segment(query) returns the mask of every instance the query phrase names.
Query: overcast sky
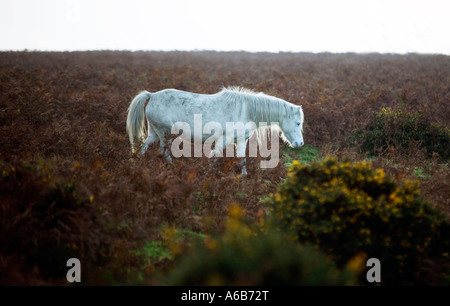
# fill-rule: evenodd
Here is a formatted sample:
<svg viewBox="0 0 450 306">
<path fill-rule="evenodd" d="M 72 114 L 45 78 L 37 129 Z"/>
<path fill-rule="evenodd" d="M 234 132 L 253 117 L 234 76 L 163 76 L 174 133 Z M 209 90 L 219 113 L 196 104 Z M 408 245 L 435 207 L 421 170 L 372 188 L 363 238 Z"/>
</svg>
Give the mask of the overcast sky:
<svg viewBox="0 0 450 306">
<path fill-rule="evenodd" d="M 148 50 L 236 50 L 255 51 L 358 52 L 405 53 L 409 52 L 450 54 L 450 0 L 444 0 L 278 0 L 228 0 L 224 1 L 206 0 L 125 0 L 0 0 L 0 50 Z"/>
</svg>

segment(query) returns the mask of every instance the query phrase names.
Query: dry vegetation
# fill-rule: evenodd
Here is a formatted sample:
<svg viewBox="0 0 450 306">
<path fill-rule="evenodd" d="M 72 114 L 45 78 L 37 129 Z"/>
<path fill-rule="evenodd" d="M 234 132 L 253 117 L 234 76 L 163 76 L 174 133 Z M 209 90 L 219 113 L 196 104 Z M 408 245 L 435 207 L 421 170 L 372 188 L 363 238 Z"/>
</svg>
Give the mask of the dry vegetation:
<svg viewBox="0 0 450 306">
<path fill-rule="evenodd" d="M 354 141 L 356 132 L 365 130 L 370 119 L 385 106 L 408 112 L 420 112 L 422 120 L 442 126 L 448 131 L 450 120 L 450 58 L 445 56 L 408 55 L 306 54 L 266 54 L 195 52 L 191 53 L 175 52 L 79 52 L 81 53 L 0 52 L 0 163 L 2 170 L 0 205 L 1 236 L 0 257 L 0 284 L 65 284 L 65 280 L 42 259 L 54 239 L 64 250 L 55 251 L 55 259 L 67 254 L 74 254 L 88 262 L 86 282 L 93 284 L 134 283 L 136 274 L 142 276 L 144 283 L 152 283 L 151 276 L 155 269 L 172 265 L 168 258 L 143 264 L 137 256 L 130 256 L 130 250 L 137 250 L 149 241 L 160 241 L 165 228 L 174 227 L 196 233 L 205 233 L 219 227 L 230 203 L 239 203 L 255 221 L 265 213 L 260 200 L 274 191 L 287 172 L 283 162 L 275 169 L 260 170 L 258 160 L 248 160 L 248 178 L 239 179 L 240 169 L 228 158 L 213 162 L 205 158 L 182 158 L 171 164 L 166 163 L 153 146 L 142 159 L 132 155 L 125 130 L 126 112 L 132 98 L 141 90 L 155 91 L 170 88 L 202 93 L 215 93 L 225 86 L 242 86 L 273 95 L 303 106 L 305 117 L 305 143 L 319 150 L 319 157 L 330 155 L 360 160 L 369 158 Z M 447 160 L 436 153 L 431 157 L 416 145 L 406 150 L 392 147 L 371 158 L 372 164 L 399 180 L 406 178 L 419 179 L 423 196 L 449 215 L 450 180 Z M 46 213 L 43 204 L 53 206 L 63 205 Z"/>
</svg>

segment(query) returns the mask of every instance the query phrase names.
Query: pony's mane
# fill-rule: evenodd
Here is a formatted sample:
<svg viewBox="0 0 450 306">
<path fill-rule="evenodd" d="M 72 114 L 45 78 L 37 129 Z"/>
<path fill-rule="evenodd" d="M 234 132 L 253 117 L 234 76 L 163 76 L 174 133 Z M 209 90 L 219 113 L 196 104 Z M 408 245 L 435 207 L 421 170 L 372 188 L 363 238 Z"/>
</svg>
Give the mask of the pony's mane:
<svg viewBox="0 0 450 306">
<path fill-rule="evenodd" d="M 233 102 L 242 101 L 246 104 L 247 110 L 249 114 L 255 123 L 264 122 L 280 122 L 285 118 L 293 118 L 295 115 L 296 107 L 297 106 L 279 98 L 245 88 L 241 87 L 224 87 L 218 94 L 222 95 L 226 99 Z"/>
<path fill-rule="evenodd" d="M 265 94 L 261 92 L 257 92 L 253 90 L 246 88 L 238 86 L 231 86 L 229 87 L 223 87 L 221 91 L 221 92 L 238 93 L 246 94 L 255 96 L 256 95 L 265 95 Z"/>
</svg>

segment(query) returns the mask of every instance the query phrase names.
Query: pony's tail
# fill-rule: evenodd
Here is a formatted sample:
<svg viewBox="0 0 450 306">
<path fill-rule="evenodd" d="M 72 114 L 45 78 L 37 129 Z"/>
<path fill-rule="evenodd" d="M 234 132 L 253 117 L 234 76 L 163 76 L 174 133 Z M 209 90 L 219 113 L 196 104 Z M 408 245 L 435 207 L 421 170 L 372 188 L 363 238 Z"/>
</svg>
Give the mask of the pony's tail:
<svg viewBox="0 0 450 306">
<path fill-rule="evenodd" d="M 136 147 L 135 140 L 143 141 L 146 135 L 145 122 L 145 107 L 147 100 L 151 98 L 151 93 L 147 91 L 142 91 L 133 99 L 128 109 L 128 114 L 127 119 L 126 128 L 129 138 L 131 146 L 132 152 L 135 153 Z"/>
</svg>

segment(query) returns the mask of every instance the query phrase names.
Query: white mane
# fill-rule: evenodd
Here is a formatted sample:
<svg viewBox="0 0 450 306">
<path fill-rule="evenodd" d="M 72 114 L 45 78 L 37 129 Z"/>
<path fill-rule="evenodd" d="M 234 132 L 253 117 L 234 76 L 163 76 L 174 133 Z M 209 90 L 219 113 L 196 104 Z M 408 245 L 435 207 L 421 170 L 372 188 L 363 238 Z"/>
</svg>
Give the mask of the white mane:
<svg viewBox="0 0 450 306">
<path fill-rule="evenodd" d="M 295 115 L 296 109 L 296 105 L 293 104 L 279 98 L 268 95 L 261 92 L 256 92 L 252 90 L 241 87 L 230 87 L 226 88 L 224 87 L 218 94 L 223 96 L 226 99 L 230 101 L 240 101 L 245 103 L 250 117 L 256 122 L 281 122 L 283 118 L 287 118 L 292 119 Z M 303 127 L 303 118 L 300 118 L 302 125 Z"/>
</svg>

